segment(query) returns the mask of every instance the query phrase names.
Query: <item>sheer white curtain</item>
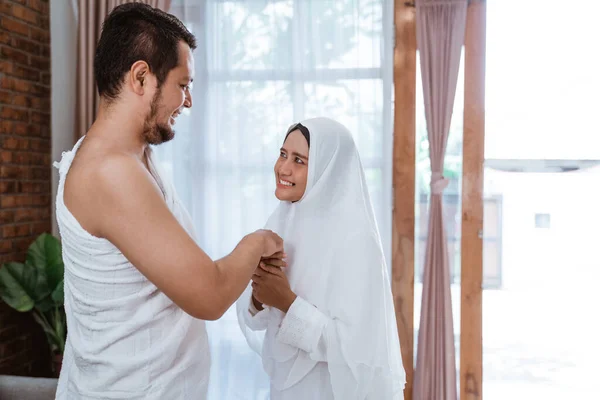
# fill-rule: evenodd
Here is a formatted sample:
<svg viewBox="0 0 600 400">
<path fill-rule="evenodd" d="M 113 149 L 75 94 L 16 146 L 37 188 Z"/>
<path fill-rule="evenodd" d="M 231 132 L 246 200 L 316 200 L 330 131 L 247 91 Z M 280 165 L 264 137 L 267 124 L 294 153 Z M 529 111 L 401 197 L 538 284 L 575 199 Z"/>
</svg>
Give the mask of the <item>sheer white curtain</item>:
<svg viewBox="0 0 600 400">
<path fill-rule="evenodd" d="M 193 91 L 194 105 L 176 122 L 176 140 L 155 149 L 163 166 L 172 176 L 180 196 L 190 211 L 198 233 L 199 244 L 214 258 L 225 256 L 245 234 L 262 227 L 275 205 L 273 167 L 286 130 L 292 123 L 315 116 L 327 116 L 343 122 L 353 133 L 362 158 L 380 230 L 389 261 L 391 232 L 392 114 L 393 0 L 173 0 L 170 11 L 181 18 L 198 39 L 195 61 L 196 74 Z M 229 310 L 221 320 L 208 324 L 213 355 L 210 400 L 268 399 L 268 380 L 263 372 L 259 357 L 250 350 L 240 332 L 234 310 Z"/>
</svg>

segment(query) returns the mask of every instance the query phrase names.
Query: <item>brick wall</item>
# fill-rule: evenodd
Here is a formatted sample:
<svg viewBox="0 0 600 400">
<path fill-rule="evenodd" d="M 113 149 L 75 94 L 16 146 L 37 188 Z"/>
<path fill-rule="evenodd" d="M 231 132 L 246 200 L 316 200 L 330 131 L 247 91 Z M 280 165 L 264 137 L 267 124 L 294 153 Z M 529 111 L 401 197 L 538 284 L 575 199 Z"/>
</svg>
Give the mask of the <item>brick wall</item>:
<svg viewBox="0 0 600 400">
<path fill-rule="evenodd" d="M 0 262 L 15 261 L 24 261 L 27 247 L 40 233 L 51 232 L 51 173 L 50 164 L 51 150 L 50 127 L 50 51 L 49 0 L 0 0 Z M 49 375 L 49 359 L 45 336 L 29 314 L 16 313 L 0 300 L 0 374 L 35 375 Z"/>
</svg>

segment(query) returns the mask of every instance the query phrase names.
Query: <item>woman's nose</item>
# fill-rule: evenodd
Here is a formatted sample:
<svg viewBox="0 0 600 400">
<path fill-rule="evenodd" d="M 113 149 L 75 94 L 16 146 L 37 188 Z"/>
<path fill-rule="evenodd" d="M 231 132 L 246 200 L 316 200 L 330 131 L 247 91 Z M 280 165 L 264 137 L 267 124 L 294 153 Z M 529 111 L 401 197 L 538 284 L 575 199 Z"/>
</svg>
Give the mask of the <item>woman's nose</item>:
<svg viewBox="0 0 600 400">
<path fill-rule="evenodd" d="M 291 175 L 291 168 L 288 162 L 286 161 L 283 163 L 282 163 L 279 169 L 280 176 L 281 175 Z"/>
</svg>

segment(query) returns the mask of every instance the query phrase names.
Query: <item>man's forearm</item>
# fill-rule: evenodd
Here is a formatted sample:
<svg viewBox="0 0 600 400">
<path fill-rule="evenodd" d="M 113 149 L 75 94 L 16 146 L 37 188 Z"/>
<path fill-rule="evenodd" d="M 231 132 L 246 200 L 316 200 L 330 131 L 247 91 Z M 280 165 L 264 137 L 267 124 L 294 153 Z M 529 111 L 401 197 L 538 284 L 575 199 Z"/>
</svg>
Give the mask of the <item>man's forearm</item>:
<svg viewBox="0 0 600 400">
<path fill-rule="evenodd" d="M 227 256 L 216 261 L 218 272 L 218 281 L 219 289 L 222 294 L 222 299 L 226 310 L 234 303 L 247 286 L 253 272 L 258 265 L 264 250 L 264 239 L 259 235 L 250 234 L 244 237 L 232 252 Z"/>
</svg>

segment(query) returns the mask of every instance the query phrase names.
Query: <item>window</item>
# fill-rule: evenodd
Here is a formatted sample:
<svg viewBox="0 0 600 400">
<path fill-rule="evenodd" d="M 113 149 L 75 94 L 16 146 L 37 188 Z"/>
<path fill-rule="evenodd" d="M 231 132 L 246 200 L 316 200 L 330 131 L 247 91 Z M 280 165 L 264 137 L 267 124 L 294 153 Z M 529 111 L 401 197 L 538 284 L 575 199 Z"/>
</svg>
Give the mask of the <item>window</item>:
<svg viewBox="0 0 600 400">
<path fill-rule="evenodd" d="M 310 117 L 323 116 L 334 118 L 347 126 L 353 134 L 363 162 L 373 205 L 388 260 L 391 252 L 392 66 L 393 2 L 389 0 L 312 1 L 308 0 L 220 0 L 190 1 L 174 0 L 170 11 L 182 19 L 199 40 L 195 55 L 194 105 L 177 122 L 175 140 L 156 149 L 162 165 L 170 174 L 182 200 L 190 211 L 197 233 L 198 242 L 209 255 L 215 258 L 227 255 L 245 234 L 262 227 L 275 206 L 273 168 L 287 128 L 293 123 Z M 240 332 L 234 310 L 230 310 L 221 320 L 208 324 L 213 358 L 210 399 L 268 398 L 268 384 L 259 359 L 249 348 Z"/>
</svg>

